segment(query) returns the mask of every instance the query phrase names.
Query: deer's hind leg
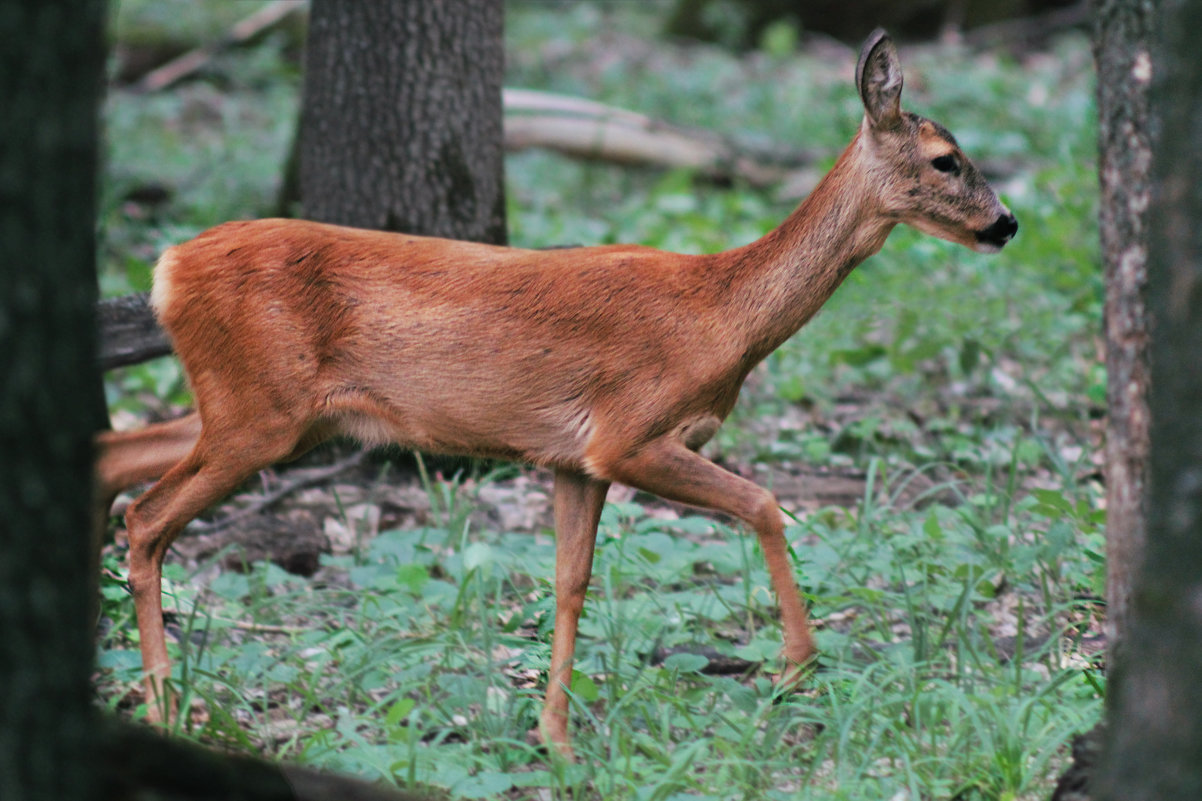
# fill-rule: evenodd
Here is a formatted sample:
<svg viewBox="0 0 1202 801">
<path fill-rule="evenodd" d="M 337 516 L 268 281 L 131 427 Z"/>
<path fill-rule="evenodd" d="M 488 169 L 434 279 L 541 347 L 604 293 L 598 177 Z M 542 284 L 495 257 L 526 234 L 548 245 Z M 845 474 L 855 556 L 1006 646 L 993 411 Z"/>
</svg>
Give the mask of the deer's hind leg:
<svg viewBox="0 0 1202 801">
<path fill-rule="evenodd" d="M 166 646 L 162 610 L 161 577 L 163 560 L 170 545 L 188 523 L 207 508 L 227 495 L 257 471 L 284 458 L 296 449 L 298 442 L 294 429 L 262 430 L 231 437 L 215 437 L 205 428 L 191 453 L 164 474 L 158 482 L 130 505 L 126 515 L 129 543 L 129 582 L 134 598 L 147 691 L 148 717 L 154 721 L 175 716 L 173 702 L 164 691 L 164 682 L 170 677 L 170 663 Z"/>
</svg>

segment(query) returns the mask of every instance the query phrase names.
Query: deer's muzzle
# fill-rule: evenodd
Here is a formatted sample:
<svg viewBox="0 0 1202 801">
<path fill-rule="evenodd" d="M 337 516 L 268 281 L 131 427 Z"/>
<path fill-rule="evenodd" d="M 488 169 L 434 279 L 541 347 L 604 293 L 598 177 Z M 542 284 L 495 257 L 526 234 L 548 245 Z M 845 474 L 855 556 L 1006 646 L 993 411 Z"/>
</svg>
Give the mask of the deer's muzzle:
<svg viewBox="0 0 1202 801">
<path fill-rule="evenodd" d="M 1018 227 L 1017 219 L 1011 214 L 1003 213 L 986 229 L 975 232 L 979 250 L 990 251 L 1000 250 L 1016 234 Z"/>
</svg>

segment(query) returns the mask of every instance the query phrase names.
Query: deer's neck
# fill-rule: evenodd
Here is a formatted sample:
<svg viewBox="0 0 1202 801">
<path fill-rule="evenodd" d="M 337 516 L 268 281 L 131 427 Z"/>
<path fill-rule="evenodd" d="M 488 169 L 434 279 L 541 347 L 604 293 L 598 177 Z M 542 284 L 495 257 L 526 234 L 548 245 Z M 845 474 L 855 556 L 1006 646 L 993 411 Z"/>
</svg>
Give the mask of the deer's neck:
<svg viewBox="0 0 1202 801">
<path fill-rule="evenodd" d="M 746 348 L 747 370 L 799 330 L 830 297 L 854 267 L 878 251 L 896 222 L 879 211 L 867 184 L 868 175 L 863 168 L 859 134 L 830 171 L 805 200 L 778 228 L 747 246 L 720 255 L 727 260 L 725 267 L 732 270 L 733 305 L 741 319 Z"/>
</svg>

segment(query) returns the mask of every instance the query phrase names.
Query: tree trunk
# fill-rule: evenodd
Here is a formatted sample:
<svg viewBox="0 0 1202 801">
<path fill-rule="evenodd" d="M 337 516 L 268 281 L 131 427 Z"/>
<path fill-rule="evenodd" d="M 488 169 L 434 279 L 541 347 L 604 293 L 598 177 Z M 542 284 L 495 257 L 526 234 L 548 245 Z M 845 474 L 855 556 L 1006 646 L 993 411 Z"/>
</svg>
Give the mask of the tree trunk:
<svg viewBox="0 0 1202 801">
<path fill-rule="evenodd" d="M 1148 98 L 1152 68 L 1149 51 L 1153 13 L 1153 0 L 1095 0 L 1096 21 L 1094 47 L 1098 73 L 1100 222 L 1106 288 L 1105 329 L 1107 347 L 1108 411 L 1106 446 L 1107 532 L 1107 641 L 1110 660 L 1122 649 L 1127 628 L 1132 578 L 1141 560 L 1144 544 L 1144 502 L 1149 423 L 1147 405 L 1148 379 L 1147 347 L 1148 329 L 1144 295 L 1146 282 L 1147 240 L 1145 213 L 1149 203 L 1151 155 Z"/>
<path fill-rule="evenodd" d="M 1108 384 L 1105 465 L 1107 500 L 1107 618 L 1105 626 L 1108 665 L 1121 663 L 1126 648 L 1134 577 L 1143 562 L 1146 536 L 1146 488 L 1149 448 L 1149 410 L 1148 317 L 1145 298 L 1148 254 L 1147 212 L 1152 186 L 1152 128 L 1148 101 L 1153 70 L 1151 54 L 1154 13 L 1153 0 L 1091 0 L 1094 13 L 1093 50 L 1098 75 L 1100 228 L 1106 291 L 1104 319 Z M 1074 741 L 1072 765 L 1061 777 L 1052 801 L 1086 801 L 1095 797 L 1099 755 L 1107 735 L 1104 723 Z"/>
<path fill-rule="evenodd" d="M 103 74 L 104 0 L 24 0 L 0 4 L 0 251 L 0 497 L 0 798 L 10 801 L 29 799 L 86 799 L 95 797 L 90 676 L 95 572 L 90 538 L 91 434 L 96 420 L 90 403 L 96 383 L 94 309 L 96 291 L 94 226 L 99 91 Z"/>
<path fill-rule="evenodd" d="M 93 711 L 91 686 L 97 567 L 90 532 L 92 444 L 91 390 L 96 381 L 96 247 L 94 239 L 99 99 L 104 73 L 105 0 L 25 0 L 0 3 L 0 298 L 0 588 L 0 800 L 125 801 L 129 799 L 267 801 L 413 801 L 410 796 L 359 781 L 217 752 L 160 736 L 145 727 L 103 719 Z"/>
<path fill-rule="evenodd" d="M 1152 113 L 1157 125 L 1152 173 L 1155 186 L 1148 211 L 1148 298 L 1152 320 L 1149 353 L 1151 365 L 1149 486 L 1145 556 L 1136 577 L 1124 645 L 1109 681 L 1110 748 L 1098 789 L 1100 798 L 1128 801 L 1202 798 L 1202 685 L 1197 676 L 1202 660 L 1202 425 L 1198 424 L 1202 400 L 1202 236 L 1202 162 L 1202 73 L 1197 68 L 1197 31 L 1202 28 L 1202 0 L 1162 0 L 1153 78 Z"/>
<path fill-rule="evenodd" d="M 361 227 L 500 243 L 506 242 L 502 139 L 503 5 L 493 0 L 447 0 L 443 2 L 413 2 L 316 0 L 312 2 L 299 140 L 299 185 L 304 216 L 312 219 Z"/>
</svg>

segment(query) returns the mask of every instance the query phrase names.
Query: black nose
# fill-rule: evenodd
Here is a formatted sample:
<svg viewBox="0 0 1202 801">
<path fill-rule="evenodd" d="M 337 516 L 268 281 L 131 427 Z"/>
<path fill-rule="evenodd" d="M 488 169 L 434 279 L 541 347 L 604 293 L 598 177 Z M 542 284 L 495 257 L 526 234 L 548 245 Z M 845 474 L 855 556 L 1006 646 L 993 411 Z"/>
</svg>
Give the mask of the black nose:
<svg viewBox="0 0 1202 801">
<path fill-rule="evenodd" d="M 1006 244 L 1016 234 L 1018 227 L 1017 219 L 1011 214 L 1001 214 L 992 225 L 985 229 L 975 234 L 979 242 L 1000 247 Z"/>
</svg>

